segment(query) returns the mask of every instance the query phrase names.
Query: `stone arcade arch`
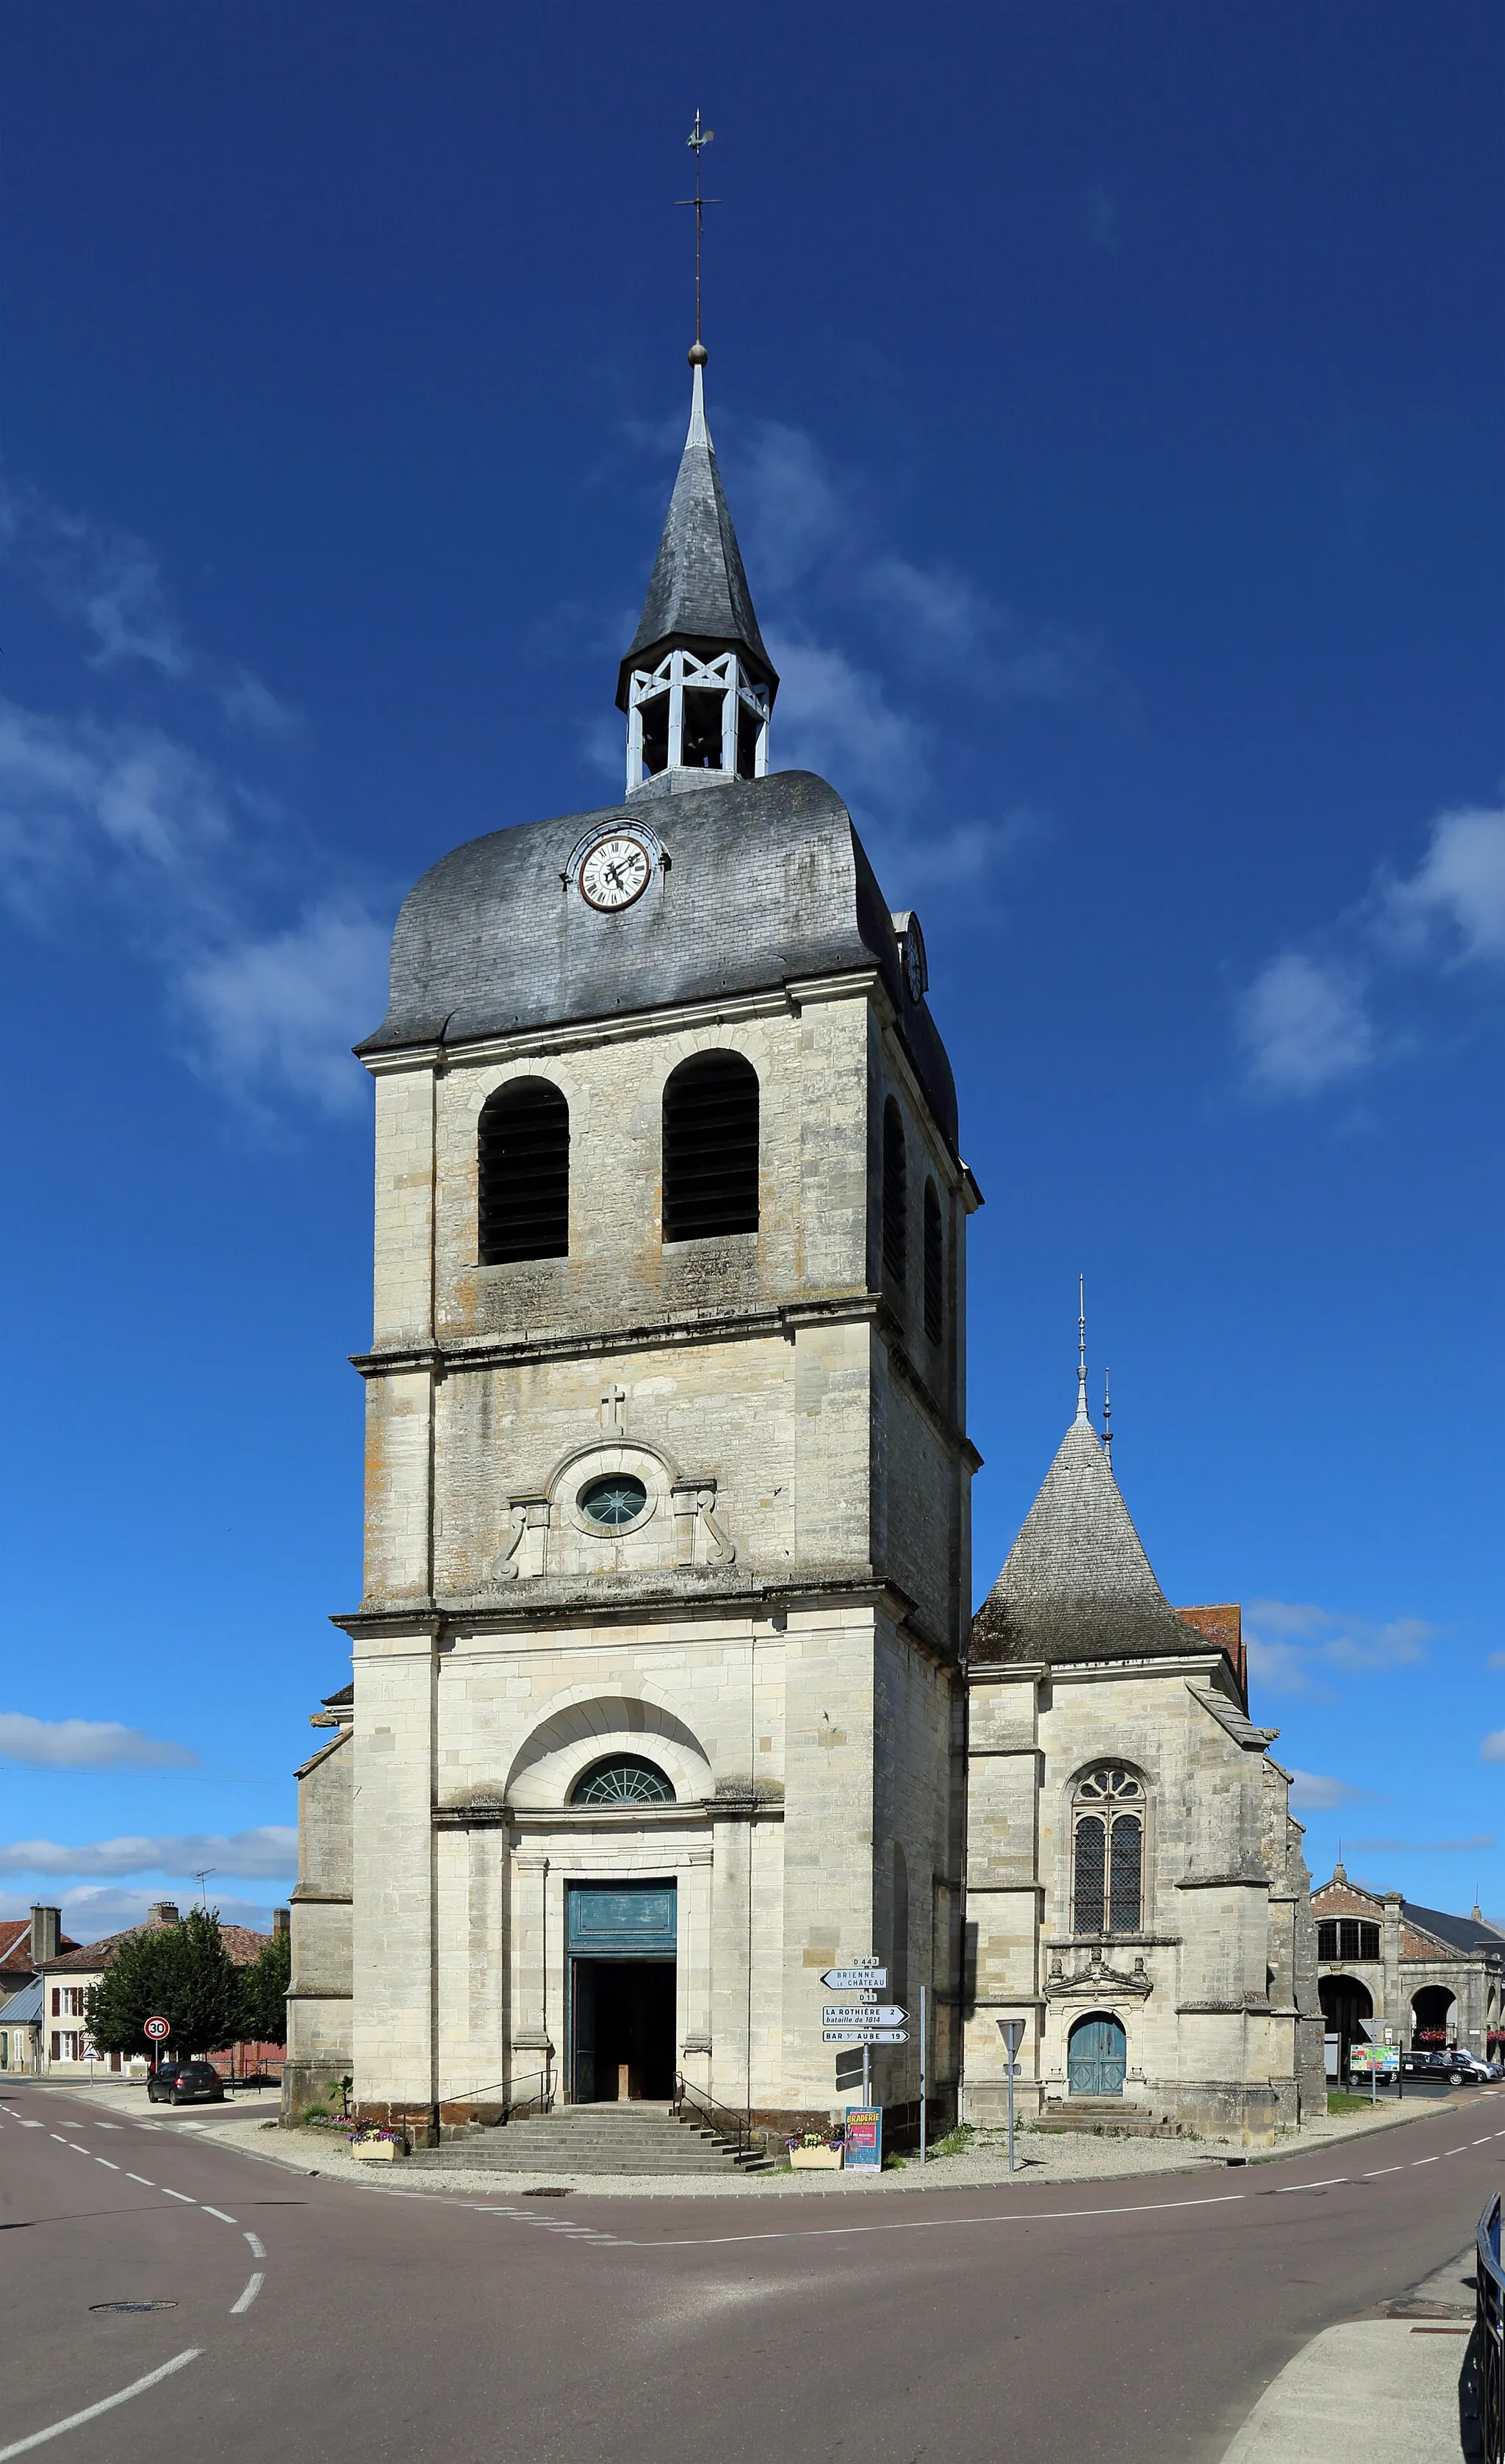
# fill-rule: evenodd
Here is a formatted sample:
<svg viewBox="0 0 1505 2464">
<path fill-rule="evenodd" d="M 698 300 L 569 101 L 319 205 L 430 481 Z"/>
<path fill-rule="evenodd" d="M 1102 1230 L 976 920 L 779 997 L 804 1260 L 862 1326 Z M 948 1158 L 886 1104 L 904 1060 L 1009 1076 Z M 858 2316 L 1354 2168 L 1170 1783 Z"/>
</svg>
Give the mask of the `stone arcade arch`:
<svg viewBox="0 0 1505 2464">
<path fill-rule="evenodd" d="M 1411 2008 L 1412 2020 L 1411 2042 L 1418 2050 L 1440 2050 L 1455 2042 L 1457 2030 L 1457 2000 L 1451 1990 L 1442 1985 L 1431 1985 L 1421 1989 L 1413 1994 Z"/>
<path fill-rule="evenodd" d="M 1371 1993 L 1360 1979 L 1341 1974 L 1320 1977 L 1318 1989 L 1326 2034 L 1338 2035 L 1339 2074 L 1346 2075 L 1352 2044 L 1368 2042 L 1374 2013 Z"/>
</svg>

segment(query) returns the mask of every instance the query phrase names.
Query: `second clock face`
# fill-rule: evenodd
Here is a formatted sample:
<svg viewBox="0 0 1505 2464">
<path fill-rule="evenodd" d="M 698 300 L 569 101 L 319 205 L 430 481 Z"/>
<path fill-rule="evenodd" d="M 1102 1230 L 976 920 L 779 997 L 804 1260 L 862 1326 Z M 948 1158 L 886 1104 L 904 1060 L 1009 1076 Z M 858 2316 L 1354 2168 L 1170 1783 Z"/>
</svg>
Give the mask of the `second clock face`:
<svg viewBox="0 0 1505 2464">
<path fill-rule="evenodd" d="M 609 836 L 593 847 L 582 861 L 578 876 L 581 894 L 595 909 L 609 912 L 623 909 L 635 901 L 647 887 L 652 873 L 652 859 L 647 847 L 636 838 L 624 833 Z"/>
</svg>

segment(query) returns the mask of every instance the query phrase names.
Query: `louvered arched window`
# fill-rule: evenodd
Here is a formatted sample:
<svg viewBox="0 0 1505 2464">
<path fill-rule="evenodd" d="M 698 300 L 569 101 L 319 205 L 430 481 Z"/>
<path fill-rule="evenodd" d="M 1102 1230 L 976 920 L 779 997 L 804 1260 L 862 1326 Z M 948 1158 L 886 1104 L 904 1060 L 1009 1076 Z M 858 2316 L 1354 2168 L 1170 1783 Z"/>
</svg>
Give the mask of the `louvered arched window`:
<svg viewBox="0 0 1505 2464">
<path fill-rule="evenodd" d="M 548 1081 L 512 1081 L 493 1092 L 481 1110 L 478 1132 L 478 1260 L 483 1265 L 568 1255 L 570 1112 L 564 1093 Z"/>
<path fill-rule="evenodd" d="M 701 1053 L 681 1064 L 667 1080 L 663 1100 L 663 1241 L 673 1243 L 758 1231 L 759 1221 L 759 1081 L 754 1067 L 738 1052 L 720 1049 Z"/>
<path fill-rule="evenodd" d="M 944 1325 L 944 1256 L 941 1207 L 934 1179 L 927 1179 L 924 1192 L 923 1210 L 923 1311 L 925 1335 L 934 1344 L 941 1344 Z"/>
<path fill-rule="evenodd" d="M 1103 1766 L 1086 1774 L 1075 1790 L 1073 1824 L 1073 1929 L 1077 1935 L 1130 1934 L 1140 1932 L 1142 1919 L 1145 1793 L 1141 1780 L 1122 1767 Z"/>
<path fill-rule="evenodd" d="M 903 1125 L 896 1102 L 891 1096 L 884 1107 L 882 1141 L 882 1258 L 884 1276 L 901 1287 L 907 1280 L 907 1163 Z"/>
</svg>

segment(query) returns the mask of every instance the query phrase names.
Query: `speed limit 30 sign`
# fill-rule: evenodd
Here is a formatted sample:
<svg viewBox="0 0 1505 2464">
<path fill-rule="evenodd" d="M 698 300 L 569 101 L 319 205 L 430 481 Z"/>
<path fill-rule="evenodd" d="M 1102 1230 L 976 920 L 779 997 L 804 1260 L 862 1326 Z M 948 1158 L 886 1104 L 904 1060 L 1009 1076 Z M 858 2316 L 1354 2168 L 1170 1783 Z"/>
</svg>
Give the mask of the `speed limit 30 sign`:
<svg viewBox="0 0 1505 2464">
<path fill-rule="evenodd" d="M 150 2016 L 144 2023 L 144 2035 L 153 2042 L 159 2042 L 168 2037 L 170 2034 L 170 2022 L 164 2016 Z"/>
</svg>

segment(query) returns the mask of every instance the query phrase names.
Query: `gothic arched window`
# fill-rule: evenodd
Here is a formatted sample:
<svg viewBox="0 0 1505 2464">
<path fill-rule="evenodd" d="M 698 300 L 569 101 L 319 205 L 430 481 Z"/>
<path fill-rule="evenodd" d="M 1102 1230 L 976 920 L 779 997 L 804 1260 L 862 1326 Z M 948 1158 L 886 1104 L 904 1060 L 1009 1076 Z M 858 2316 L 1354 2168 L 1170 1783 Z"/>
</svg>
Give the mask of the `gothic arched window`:
<svg viewBox="0 0 1505 2464">
<path fill-rule="evenodd" d="M 1073 1930 L 1077 1934 L 1132 1934 L 1140 1930 L 1142 1916 L 1145 1794 L 1141 1781 L 1128 1770 L 1111 1764 L 1089 1772 L 1076 1786 L 1073 1815 Z"/>
<path fill-rule="evenodd" d="M 681 1064 L 667 1080 L 663 1099 L 663 1241 L 672 1243 L 758 1231 L 759 1221 L 759 1081 L 754 1067 L 738 1052 L 720 1049 L 701 1053 Z"/>
<path fill-rule="evenodd" d="M 492 1092 L 481 1109 L 478 1131 L 478 1260 L 483 1265 L 568 1256 L 570 1128 L 567 1100 L 558 1087 L 543 1080 L 526 1079 L 509 1082 Z"/>
<path fill-rule="evenodd" d="M 666 1774 L 655 1764 L 632 1755 L 614 1755 L 593 1765 L 583 1773 L 571 1792 L 570 1803 L 574 1805 L 622 1805 L 675 1802 L 675 1791 Z"/>
<path fill-rule="evenodd" d="M 884 1275 L 901 1287 L 907 1279 L 907 1166 L 904 1133 L 897 1103 L 890 1096 L 884 1108 L 882 1139 L 882 1260 Z"/>
<path fill-rule="evenodd" d="M 939 1344 L 942 1338 L 944 1319 L 944 1257 L 941 1209 L 935 1182 L 927 1178 L 924 1191 L 923 1209 L 923 1314 L 925 1334 L 932 1343 Z"/>
</svg>

